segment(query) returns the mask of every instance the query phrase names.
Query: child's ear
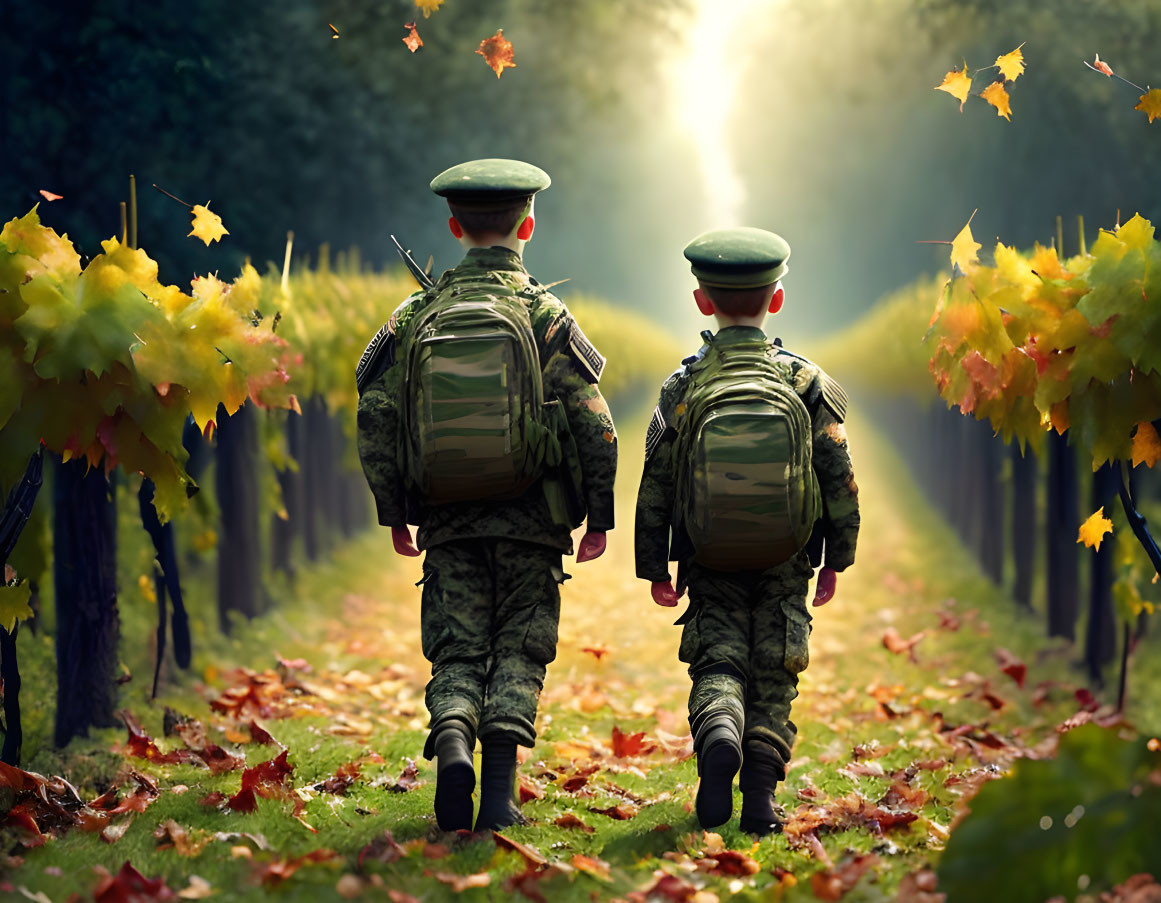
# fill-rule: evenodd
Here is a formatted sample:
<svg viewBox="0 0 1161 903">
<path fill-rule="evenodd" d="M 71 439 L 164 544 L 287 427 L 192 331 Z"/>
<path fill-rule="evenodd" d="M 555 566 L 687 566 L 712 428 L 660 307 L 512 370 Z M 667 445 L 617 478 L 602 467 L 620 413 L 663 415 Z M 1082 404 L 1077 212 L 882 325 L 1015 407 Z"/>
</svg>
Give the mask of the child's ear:
<svg viewBox="0 0 1161 903">
<path fill-rule="evenodd" d="M 535 229 L 535 220 L 532 215 L 528 215 L 521 223 L 517 231 L 517 239 L 526 241 L 530 239 Z"/>
<path fill-rule="evenodd" d="M 448 223 L 450 231 L 457 240 L 463 237 L 464 233 L 462 226 L 454 216 L 449 218 Z"/>
<path fill-rule="evenodd" d="M 784 290 L 780 285 L 772 296 L 768 310 L 772 314 L 777 314 L 783 306 L 784 300 Z"/>
<path fill-rule="evenodd" d="M 693 295 L 696 303 L 701 313 L 707 316 L 713 316 L 715 309 L 712 301 L 701 288 L 694 290 Z"/>
</svg>

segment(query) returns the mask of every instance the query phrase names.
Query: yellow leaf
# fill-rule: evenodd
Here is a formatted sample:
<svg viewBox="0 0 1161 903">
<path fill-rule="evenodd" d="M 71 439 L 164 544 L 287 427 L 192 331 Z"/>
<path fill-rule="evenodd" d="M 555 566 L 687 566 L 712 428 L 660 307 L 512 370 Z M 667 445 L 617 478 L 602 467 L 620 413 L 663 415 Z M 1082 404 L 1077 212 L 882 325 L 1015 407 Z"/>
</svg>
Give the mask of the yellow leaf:
<svg viewBox="0 0 1161 903">
<path fill-rule="evenodd" d="M 11 633 L 17 621 L 31 617 L 33 613 L 28 603 L 31 595 L 30 586 L 26 581 L 16 585 L 0 585 L 0 626 Z"/>
<path fill-rule="evenodd" d="M 1079 527 L 1077 542 L 1094 549 L 1099 550 L 1104 535 L 1112 532 L 1113 528 L 1111 519 L 1104 517 L 1103 506 L 1095 512 Z"/>
<path fill-rule="evenodd" d="M 960 101 L 960 109 L 962 113 L 963 105 L 969 95 L 972 81 L 971 77 L 968 73 L 968 68 L 965 60 L 962 71 L 954 69 L 945 74 L 942 83 L 933 89 L 947 92 Z"/>
<path fill-rule="evenodd" d="M 1147 422 L 1142 422 L 1137 424 L 1137 429 L 1132 441 L 1132 463 L 1134 467 L 1143 462 L 1151 469 L 1161 458 L 1161 438 L 1151 423 Z"/>
<path fill-rule="evenodd" d="M 995 81 L 980 93 L 981 98 L 998 110 L 996 114 L 1010 121 L 1011 106 L 1009 96 L 1002 82 Z"/>
<path fill-rule="evenodd" d="M 966 272 L 968 265 L 978 261 L 978 252 L 982 245 L 974 240 L 970 228 L 971 217 L 968 222 L 952 243 L 951 261 L 954 266 L 958 266 L 960 270 Z"/>
<path fill-rule="evenodd" d="M 432 12 L 437 11 L 445 0 L 415 0 L 416 7 L 422 11 L 425 18 L 429 18 Z"/>
<path fill-rule="evenodd" d="M 1161 118 L 1161 89 L 1152 89 L 1139 98 L 1139 103 L 1133 108 L 1146 113 L 1151 124 L 1155 118 Z"/>
<path fill-rule="evenodd" d="M 192 230 L 189 236 L 195 236 L 203 240 L 207 246 L 213 241 L 218 240 L 225 234 L 229 234 L 227 229 L 223 226 L 221 218 L 215 213 L 209 210 L 208 206 L 194 205 L 192 209 L 194 214 L 192 222 Z"/>
<path fill-rule="evenodd" d="M 995 65 L 1007 81 L 1013 82 L 1025 71 L 1025 65 L 1021 50 L 1023 42 L 1016 49 L 996 58 Z"/>
</svg>

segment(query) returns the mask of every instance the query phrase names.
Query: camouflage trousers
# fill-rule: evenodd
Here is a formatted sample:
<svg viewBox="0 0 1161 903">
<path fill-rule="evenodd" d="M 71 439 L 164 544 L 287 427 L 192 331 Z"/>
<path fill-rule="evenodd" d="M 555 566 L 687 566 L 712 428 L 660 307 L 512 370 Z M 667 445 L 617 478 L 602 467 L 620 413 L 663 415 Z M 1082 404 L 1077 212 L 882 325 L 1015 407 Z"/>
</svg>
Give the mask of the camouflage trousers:
<svg viewBox="0 0 1161 903">
<path fill-rule="evenodd" d="M 690 725 L 699 751 L 699 736 L 707 723 L 725 715 L 735 723 L 744 744 L 757 741 L 772 747 L 784 766 L 789 760 L 797 728 L 790 719 L 791 703 L 797 696 L 798 675 L 807 667 L 811 618 L 805 602 L 812 569 L 804 552 L 788 562 L 762 572 L 724 573 L 692 564 L 687 575 L 691 606 L 677 623 L 684 624 L 679 656 L 688 665 L 693 684 L 689 700 Z"/>
<path fill-rule="evenodd" d="M 431 732 L 424 753 L 428 759 L 434 757 L 434 736 L 442 724 L 451 720 L 463 721 L 478 738 L 507 735 L 526 747 L 535 744 L 534 722 L 547 665 L 555 658 L 560 607 L 559 584 L 564 580 L 561 551 L 525 542 L 498 538 L 480 538 L 445 542 L 427 550 L 423 566 L 422 593 L 422 650 L 432 665 L 432 677 L 426 688 L 426 704 L 431 717 Z"/>
</svg>

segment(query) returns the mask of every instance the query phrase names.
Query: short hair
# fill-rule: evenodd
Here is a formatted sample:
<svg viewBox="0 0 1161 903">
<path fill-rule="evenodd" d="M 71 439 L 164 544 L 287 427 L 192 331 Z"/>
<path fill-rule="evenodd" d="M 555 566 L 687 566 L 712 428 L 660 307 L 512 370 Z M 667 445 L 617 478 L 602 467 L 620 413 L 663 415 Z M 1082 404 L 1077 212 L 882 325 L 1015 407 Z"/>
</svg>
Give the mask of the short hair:
<svg viewBox="0 0 1161 903">
<path fill-rule="evenodd" d="M 708 285 L 699 281 L 700 287 L 720 312 L 728 316 L 741 317 L 752 317 L 761 314 L 767 309 L 772 292 L 770 291 L 779 283 L 773 283 L 755 288 L 731 288 Z"/>
<path fill-rule="evenodd" d="M 513 232 L 529 210 L 531 199 L 531 195 L 499 202 L 467 203 L 447 200 L 450 211 L 468 236 L 475 237 L 491 234 L 506 236 Z"/>
</svg>

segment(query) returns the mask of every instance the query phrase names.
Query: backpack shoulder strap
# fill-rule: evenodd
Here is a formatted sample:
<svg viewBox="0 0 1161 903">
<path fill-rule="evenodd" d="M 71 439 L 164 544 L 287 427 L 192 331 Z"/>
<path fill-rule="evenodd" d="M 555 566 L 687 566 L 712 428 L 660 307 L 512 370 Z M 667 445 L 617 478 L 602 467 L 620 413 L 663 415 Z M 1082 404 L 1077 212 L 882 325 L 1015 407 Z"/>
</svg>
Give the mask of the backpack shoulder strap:
<svg viewBox="0 0 1161 903">
<path fill-rule="evenodd" d="M 796 369 L 796 387 L 813 418 L 821 408 L 825 407 L 832 416 L 840 423 L 845 420 L 848 404 L 847 395 L 839 383 L 806 357 L 790 351 L 783 347 L 780 339 L 775 339 L 774 343 L 777 348 L 776 355 L 788 357 L 799 363 Z"/>
</svg>

